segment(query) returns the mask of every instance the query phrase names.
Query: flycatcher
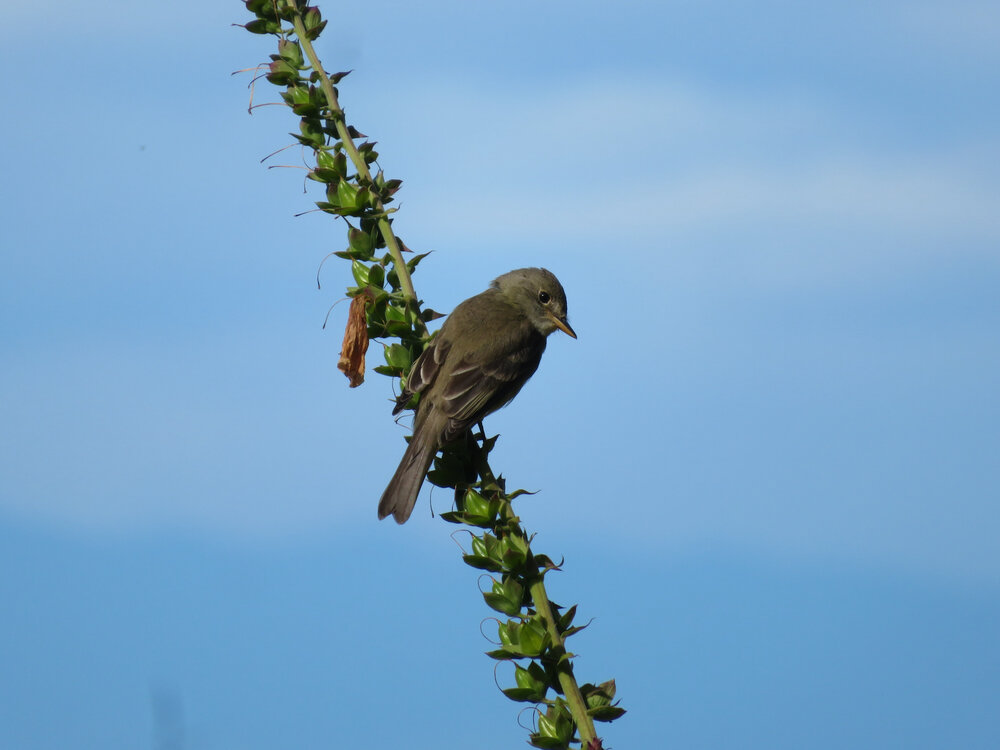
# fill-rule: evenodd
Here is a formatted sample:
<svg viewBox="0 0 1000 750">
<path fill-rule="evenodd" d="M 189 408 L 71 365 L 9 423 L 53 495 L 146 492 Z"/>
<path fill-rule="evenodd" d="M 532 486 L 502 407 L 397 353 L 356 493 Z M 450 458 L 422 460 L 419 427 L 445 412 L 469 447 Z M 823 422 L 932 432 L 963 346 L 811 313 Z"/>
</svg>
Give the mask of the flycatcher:
<svg viewBox="0 0 1000 750">
<path fill-rule="evenodd" d="M 551 271 L 527 267 L 497 277 L 486 291 L 459 304 L 449 316 L 438 333 L 414 363 L 393 413 L 398 414 L 416 393 L 420 395 L 414 420 L 414 433 L 396 471 L 379 502 L 378 515 L 381 520 L 391 513 L 400 525 L 410 517 L 423 481 L 437 452 L 443 445 L 460 437 L 477 422 L 511 401 L 537 368 L 546 346 L 547 336 L 558 329 L 577 338 L 567 319 L 567 303 L 563 288 Z"/>
</svg>

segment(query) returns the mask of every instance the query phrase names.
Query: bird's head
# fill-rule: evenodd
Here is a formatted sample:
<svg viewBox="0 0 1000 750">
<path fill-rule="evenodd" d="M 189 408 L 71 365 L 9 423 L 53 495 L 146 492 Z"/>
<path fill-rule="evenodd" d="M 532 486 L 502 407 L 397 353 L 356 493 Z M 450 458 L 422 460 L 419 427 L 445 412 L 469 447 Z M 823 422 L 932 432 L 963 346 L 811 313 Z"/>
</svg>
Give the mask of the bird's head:
<svg viewBox="0 0 1000 750">
<path fill-rule="evenodd" d="M 509 272 L 497 278 L 491 286 L 499 291 L 504 298 L 524 312 L 536 329 L 546 336 L 558 329 L 574 338 L 578 338 L 567 320 L 567 303 L 565 293 L 562 286 L 554 274 L 543 268 L 525 268 Z"/>
</svg>

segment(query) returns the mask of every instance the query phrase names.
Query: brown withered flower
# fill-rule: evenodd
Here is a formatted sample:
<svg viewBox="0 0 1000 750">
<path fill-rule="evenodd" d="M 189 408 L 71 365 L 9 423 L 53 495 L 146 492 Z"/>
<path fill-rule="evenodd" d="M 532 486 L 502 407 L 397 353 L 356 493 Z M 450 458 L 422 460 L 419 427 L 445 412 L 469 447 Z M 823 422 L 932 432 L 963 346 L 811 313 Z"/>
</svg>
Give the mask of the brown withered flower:
<svg viewBox="0 0 1000 750">
<path fill-rule="evenodd" d="M 353 388 L 358 386 L 364 382 L 365 362 L 365 357 L 369 344 L 366 315 L 366 309 L 371 300 L 370 294 L 362 293 L 353 298 L 350 307 L 338 367 L 349 378 L 349 386 Z"/>
</svg>

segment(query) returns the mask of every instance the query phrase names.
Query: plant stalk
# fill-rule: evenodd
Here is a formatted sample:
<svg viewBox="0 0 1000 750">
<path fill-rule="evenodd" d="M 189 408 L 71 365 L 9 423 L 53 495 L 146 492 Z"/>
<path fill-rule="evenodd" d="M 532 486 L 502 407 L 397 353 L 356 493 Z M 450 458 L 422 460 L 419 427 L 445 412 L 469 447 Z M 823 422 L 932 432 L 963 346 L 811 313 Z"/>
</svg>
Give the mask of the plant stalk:
<svg viewBox="0 0 1000 750">
<path fill-rule="evenodd" d="M 574 676 L 569 661 L 557 665 L 559 681 L 577 727 L 584 749 L 597 737 L 593 721 L 587 711 L 586 703 Z M 530 585 L 529 589 L 536 611 L 542 616 L 554 646 L 565 654 L 565 642 L 560 633 L 545 589 L 543 580 L 540 578 Z"/>
<path fill-rule="evenodd" d="M 558 679 L 581 739 L 583 748 L 587 748 L 591 742 L 597 739 L 596 731 L 592 718 L 588 713 L 586 703 L 572 671 L 572 666 L 568 659 L 557 665 Z M 548 597 L 541 574 L 537 574 L 534 582 L 529 585 L 529 591 L 536 610 L 542 618 L 552 641 L 553 646 L 563 654 L 567 653 L 564 639 L 559 631 L 550 601 Z M 500 512 L 501 518 L 508 522 L 518 523 L 509 501 L 504 497 Z M 478 472 L 484 480 L 496 481 L 486 459 L 480 459 Z M 485 431 L 481 431 L 483 435 L 485 440 Z"/>
<path fill-rule="evenodd" d="M 338 135 L 358 173 L 369 185 L 373 183 L 372 176 L 364 159 L 360 154 L 349 132 L 333 85 L 326 73 L 309 39 L 301 13 L 296 10 L 293 20 L 293 26 L 299 42 L 313 69 L 317 72 L 332 115 Z M 378 218 L 377 225 L 391 255 L 401 287 L 410 304 L 415 305 L 417 301 L 415 290 L 398 240 L 392 230 L 380 197 L 373 193 L 376 210 L 383 215 Z M 416 321 L 426 336 L 426 329 L 421 319 L 417 316 Z"/>
</svg>

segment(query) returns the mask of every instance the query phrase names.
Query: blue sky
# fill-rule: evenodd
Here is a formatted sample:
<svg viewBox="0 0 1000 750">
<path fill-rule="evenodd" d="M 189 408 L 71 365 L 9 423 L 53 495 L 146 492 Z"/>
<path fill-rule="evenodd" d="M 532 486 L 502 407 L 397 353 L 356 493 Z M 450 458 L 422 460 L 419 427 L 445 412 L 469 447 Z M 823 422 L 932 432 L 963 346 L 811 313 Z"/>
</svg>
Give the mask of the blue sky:
<svg viewBox="0 0 1000 750">
<path fill-rule="evenodd" d="M 542 491 L 519 506 L 540 550 L 567 561 L 551 592 L 596 621 L 576 645 L 583 680 L 617 679 L 627 717 L 606 729 L 608 745 L 700 748 L 997 747 L 996 700 L 1000 690 L 1000 177 L 1000 13 L 989 3 L 549 3 L 370 3 L 332 19 L 318 50 L 328 69 L 354 69 L 339 89 L 351 122 L 379 142 L 380 166 L 403 182 L 395 228 L 413 249 L 434 251 L 415 278 L 426 304 L 445 312 L 507 269 L 544 264 L 562 279 L 578 341 L 554 335 L 541 368 L 513 405 L 486 422 L 501 437 L 494 464 L 514 485 Z M 258 160 L 287 143 L 297 123 L 279 106 L 248 113 L 248 77 L 228 74 L 267 59 L 270 42 L 228 25 L 246 20 L 241 3 L 108 8 L 53 2 L 43 25 L 25 5 L 10 10 L 0 46 L 8 93 L 0 115 L 0 564 L 0 747 L 317 748 L 337 744 L 506 747 L 524 740 L 513 705 L 497 692 L 479 625 L 488 614 L 427 489 L 405 528 L 375 521 L 375 504 L 405 443 L 389 414 L 390 383 L 375 374 L 357 391 L 335 370 L 346 304 L 320 324 L 348 277 L 331 261 L 315 286 L 318 261 L 343 244 L 343 226 L 312 213 L 299 169 L 266 170 Z M 269 163 L 302 165 L 294 148 Z"/>
</svg>

